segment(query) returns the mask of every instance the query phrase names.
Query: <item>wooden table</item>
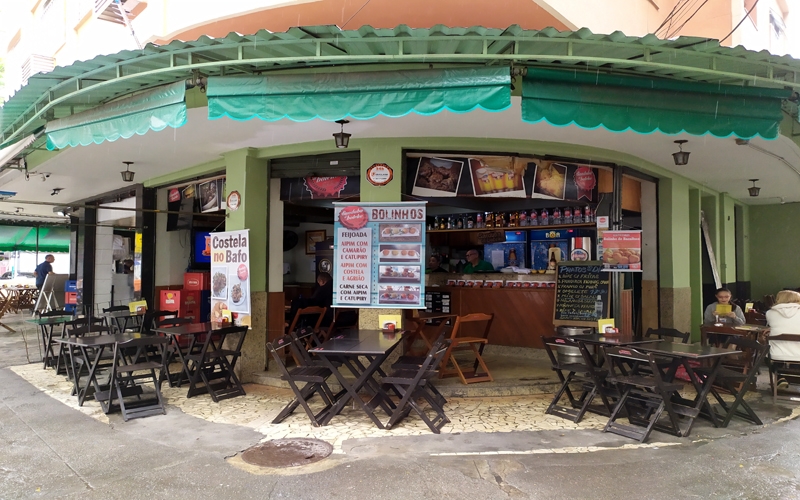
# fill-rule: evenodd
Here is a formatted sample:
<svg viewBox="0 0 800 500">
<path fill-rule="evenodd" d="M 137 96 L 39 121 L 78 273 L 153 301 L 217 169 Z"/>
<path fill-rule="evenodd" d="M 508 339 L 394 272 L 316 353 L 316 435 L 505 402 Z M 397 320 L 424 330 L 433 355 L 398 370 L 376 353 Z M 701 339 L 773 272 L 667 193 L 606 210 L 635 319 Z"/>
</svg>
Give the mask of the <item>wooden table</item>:
<svg viewBox="0 0 800 500">
<path fill-rule="evenodd" d="M 16 288 L 9 288 L 5 287 L 0 289 L 0 320 L 1 320 L 6 313 L 14 310 L 14 304 L 17 299 L 18 293 Z M 11 333 L 17 333 L 14 329 L 0 321 L 0 327 L 4 328 Z"/>
<path fill-rule="evenodd" d="M 129 325 L 129 322 L 133 322 L 136 327 L 141 331 L 142 324 L 142 320 L 144 313 L 138 313 L 127 311 L 113 311 L 111 312 L 102 313 L 102 316 L 105 317 L 110 326 L 120 333 L 125 332 Z"/>
<path fill-rule="evenodd" d="M 195 352 L 199 349 L 198 337 L 206 334 L 212 330 L 212 323 L 208 322 L 203 322 L 172 327 L 154 328 L 154 333 L 165 335 L 169 337 L 170 341 L 165 351 L 163 377 L 165 377 L 171 387 L 180 387 L 183 382 L 191 380 L 187 358 L 188 354 Z M 176 356 L 182 365 L 182 372 L 175 374 L 169 373 L 169 365 L 175 358 Z M 185 347 L 181 347 L 180 342 L 180 337 L 184 337 L 189 339 L 188 343 Z"/>
<path fill-rule="evenodd" d="M 692 401 L 679 396 L 673 398 L 675 403 L 692 408 L 691 414 L 683 414 L 685 419 L 682 423 L 680 435 L 684 437 L 688 435 L 696 417 L 702 414 L 710 419 L 715 427 L 720 427 L 720 422 L 707 399 L 721 365 L 723 358 L 740 354 L 740 350 L 722 348 L 697 344 L 685 344 L 673 342 L 661 341 L 656 343 L 636 345 L 632 347 L 638 350 L 652 353 L 657 355 L 671 358 L 672 362 L 665 375 L 665 380 L 672 381 L 679 366 L 683 366 L 687 373 L 696 391 L 696 397 Z M 703 382 L 695 373 L 691 361 L 696 362 L 706 360 L 711 363 L 708 369 L 708 375 Z M 654 428 L 659 429 L 658 424 Z"/>
<path fill-rule="evenodd" d="M 383 389 L 376 375 L 387 376 L 379 367 L 400 343 L 405 332 L 386 333 L 380 330 L 350 330 L 334 337 L 309 351 L 320 358 L 325 366 L 330 369 L 344 390 L 325 415 L 321 417 L 320 425 L 327 425 L 331 419 L 340 413 L 351 399 L 359 406 L 378 428 L 386 428 L 374 412 L 380 407 L 390 418 L 396 406 Z M 353 383 L 347 379 L 335 365 L 339 363 L 346 368 L 357 378 Z M 364 402 L 358 393 L 363 389 L 372 396 L 369 402 Z M 359 358 L 365 358 L 369 363 L 366 367 Z"/>
<path fill-rule="evenodd" d="M 38 325 L 40 329 L 43 352 L 42 356 L 43 368 L 55 365 L 55 354 L 53 351 L 53 345 L 55 341 L 54 334 L 55 327 L 61 325 L 61 326 L 75 319 L 70 315 L 58 316 L 42 317 L 27 319 L 26 322 Z M 63 327 L 62 332 L 63 335 Z"/>
<path fill-rule="evenodd" d="M 418 355 L 425 355 L 432 347 L 432 339 L 435 340 L 447 327 L 448 320 L 454 320 L 458 315 L 450 313 L 420 312 L 416 316 L 408 317 L 405 319 L 417 320 L 417 328 L 411 329 L 407 329 L 408 333 L 403 337 L 403 354 L 412 355 L 412 346 L 420 337 L 424 342 L 427 348 Z M 425 334 L 424 329 L 428 321 L 438 322 L 433 333 L 430 337 Z"/>
</svg>

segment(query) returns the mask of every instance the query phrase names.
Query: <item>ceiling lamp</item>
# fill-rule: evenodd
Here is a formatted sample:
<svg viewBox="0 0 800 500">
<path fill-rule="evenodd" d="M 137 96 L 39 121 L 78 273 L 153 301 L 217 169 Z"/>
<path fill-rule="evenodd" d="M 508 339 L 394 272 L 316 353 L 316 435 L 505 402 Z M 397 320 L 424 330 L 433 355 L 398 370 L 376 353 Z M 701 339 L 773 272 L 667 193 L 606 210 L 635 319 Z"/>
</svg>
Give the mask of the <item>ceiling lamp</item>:
<svg viewBox="0 0 800 500">
<path fill-rule="evenodd" d="M 121 172 L 120 171 L 123 181 L 126 182 L 133 182 L 135 173 L 129 170 L 131 164 L 135 162 L 125 161 L 122 163 L 126 165 L 126 170 Z"/>
<path fill-rule="evenodd" d="M 341 125 L 341 132 L 332 134 L 335 139 L 336 147 L 340 149 L 348 148 L 350 138 L 351 134 L 343 132 L 343 128 L 344 124 L 349 123 L 349 120 L 338 120 L 334 123 L 337 123 Z"/>
<path fill-rule="evenodd" d="M 674 161 L 675 165 L 685 165 L 688 163 L 688 159 L 691 152 L 684 152 L 682 149 L 682 145 L 689 141 L 685 140 L 676 140 L 675 143 L 679 145 L 680 151 L 672 154 Z"/>
<path fill-rule="evenodd" d="M 749 194 L 752 197 L 758 197 L 760 192 L 761 188 L 756 186 L 754 183 L 760 179 L 749 179 L 749 181 L 753 183 L 753 186 L 752 186 L 748 188 Z"/>
<path fill-rule="evenodd" d="M 51 196 L 55 196 L 59 194 L 63 189 L 64 188 L 54 188 L 51 193 Z"/>
</svg>

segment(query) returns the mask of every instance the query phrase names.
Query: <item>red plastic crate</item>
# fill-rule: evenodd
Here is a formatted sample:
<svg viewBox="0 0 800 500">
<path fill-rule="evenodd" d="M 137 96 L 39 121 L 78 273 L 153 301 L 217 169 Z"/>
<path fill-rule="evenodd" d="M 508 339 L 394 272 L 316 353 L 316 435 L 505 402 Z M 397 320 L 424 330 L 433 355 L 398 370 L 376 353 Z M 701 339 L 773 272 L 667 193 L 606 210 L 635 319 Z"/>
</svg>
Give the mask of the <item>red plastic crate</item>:
<svg viewBox="0 0 800 500">
<path fill-rule="evenodd" d="M 184 274 L 184 290 L 210 290 L 210 272 L 193 272 Z"/>
</svg>

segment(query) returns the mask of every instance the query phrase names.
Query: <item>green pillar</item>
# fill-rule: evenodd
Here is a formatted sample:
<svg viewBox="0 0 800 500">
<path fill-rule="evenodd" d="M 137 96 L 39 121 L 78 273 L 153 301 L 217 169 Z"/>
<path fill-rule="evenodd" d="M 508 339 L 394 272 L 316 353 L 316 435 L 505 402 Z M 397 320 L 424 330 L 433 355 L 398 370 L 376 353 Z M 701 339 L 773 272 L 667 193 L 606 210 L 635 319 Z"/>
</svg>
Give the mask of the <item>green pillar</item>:
<svg viewBox="0 0 800 500">
<path fill-rule="evenodd" d="M 226 169 L 226 192 L 237 191 L 241 194 L 241 203 L 237 211 L 227 211 L 226 230 L 234 230 L 249 229 L 250 239 L 249 251 L 250 255 L 250 271 L 251 329 L 248 333 L 242 352 L 242 357 L 239 364 L 240 376 L 243 382 L 251 382 L 254 373 L 263 371 L 266 362 L 267 316 L 268 222 L 269 184 L 268 161 L 256 157 L 257 149 L 246 148 L 224 154 Z"/>
<path fill-rule="evenodd" d="M 692 316 L 685 313 L 690 309 L 693 292 L 690 281 L 690 231 L 691 223 L 689 205 L 689 184 L 682 178 L 661 178 L 659 182 L 659 244 L 660 304 L 661 326 L 679 329 L 684 332 L 692 330 Z"/>
<path fill-rule="evenodd" d="M 736 267 L 736 227 L 735 202 L 733 198 L 726 193 L 721 193 L 719 201 L 719 239 L 720 243 L 719 250 L 719 265 L 721 281 L 724 286 L 729 286 L 735 293 L 735 285 L 737 280 Z"/>
<path fill-rule="evenodd" d="M 700 326 L 702 323 L 703 310 L 702 291 L 703 286 L 702 271 L 702 232 L 700 226 L 701 194 L 698 189 L 689 189 L 689 212 L 690 234 L 689 247 L 690 255 L 689 262 L 691 297 L 691 321 L 692 341 L 700 341 Z"/>
</svg>

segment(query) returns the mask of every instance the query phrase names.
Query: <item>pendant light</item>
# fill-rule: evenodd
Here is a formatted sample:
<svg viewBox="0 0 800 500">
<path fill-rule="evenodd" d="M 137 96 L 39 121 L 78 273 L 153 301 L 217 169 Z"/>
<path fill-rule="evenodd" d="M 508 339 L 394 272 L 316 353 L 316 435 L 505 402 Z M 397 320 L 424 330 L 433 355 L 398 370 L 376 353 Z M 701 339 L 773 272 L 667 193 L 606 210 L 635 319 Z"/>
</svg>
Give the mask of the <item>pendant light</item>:
<svg viewBox="0 0 800 500">
<path fill-rule="evenodd" d="M 335 139 L 336 147 L 340 149 L 348 148 L 350 138 L 351 134 L 343 132 L 343 125 L 349 123 L 349 120 L 342 120 L 344 119 L 334 122 L 341 125 L 341 131 L 338 133 L 334 133 L 333 136 Z"/>
<path fill-rule="evenodd" d="M 685 140 L 676 140 L 675 143 L 679 145 L 680 151 L 672 154 L 674 161 L 675 165 L 684 165 L 688 164 L 688 159 L 691 152 L 684 152 L 682 149 L 682 145 L 689 141 Z"/>
<path fill-rule="evenodd" d="M 760 192 L 761 188 L 756 186 L 755 183 L 760 179 L 749 179 L 749 181 L 753 183 L 753 186 L 752 186 L 748 188 L 749 194 L 752 197 L 758 197 Z"/>
<path fill-rule="evenodd" d="M 135 172 L 130 171 L 130 166 L 135 162 L 125 161 L 122 163 L 126 165 L 126 170 L 121 172 L 122 180 L 125 182 L 133 182 L 134 178 Z"/>
</svg>

